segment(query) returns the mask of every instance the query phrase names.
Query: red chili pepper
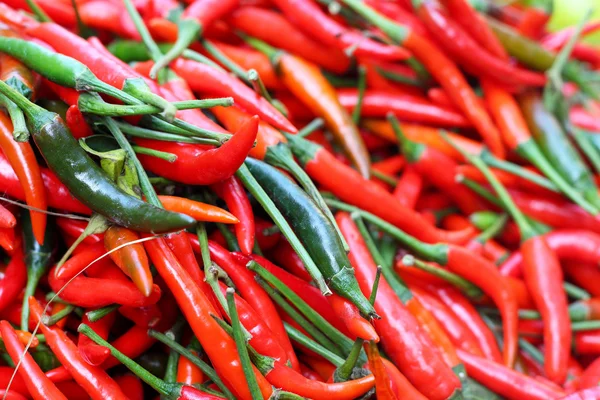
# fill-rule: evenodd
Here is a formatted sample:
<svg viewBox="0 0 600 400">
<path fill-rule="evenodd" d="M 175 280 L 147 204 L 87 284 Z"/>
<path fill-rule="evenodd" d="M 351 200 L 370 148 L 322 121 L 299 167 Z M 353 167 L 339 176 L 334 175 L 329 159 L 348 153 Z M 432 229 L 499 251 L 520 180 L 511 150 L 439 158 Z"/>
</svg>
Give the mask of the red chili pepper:
<svg viewBox="0 0 600 400">
<path fill-rule="evenodd" d="M 58 1 L 48 0 L 36 0 L 37 5 L 53 20 L 59 24 L 74 27 L 76 24 L 75 12 L 71 6 Z M 26 0 L 9 0 L 4 2 L 11 7 L 28 11 L 31 12 Z"/>
<path fill-rule="evenodd" d="M 261 288 L 255 280 L 253 274 L 244 267 L 250 259 L 245 256 L 230 253 L 220 246 L 213 242 L 209 242 L 209 246 L 211 258 L 228 274 L 240 292 L 241 295 L 253 309 L 260 313 L 266 324 L 286 353 L 286 359 L 290 361 L 293 368 L 299 371 L 299 364 L 297 358 L 278 313 L 268 294 Z M 262 259 L 256 260 L 262 264 Z"/>
<path fill-rule="evenodd" d="M 538 39 L 543 32 L 546 24 L 550 18 L 551 13 L 545 11 L 545 10 L 534 8 L 536 7 L 530 7 L 524 11 L 521 19 L 517 26 L 518 31 L 523 35 L 534 39 Z"/>
<path fill-rule="evenodd" d="M 335 73 L 344 73 L 350 65 L 348 57 L 340 50 L 325 46 L 309 37 L 299 30 L 282 15 L 273 11 L 255 7 L 241 7 L 227 19 L 234 27 L 243 31 L 278 48 L 283 49 L 299 56 Z M 285 31 L 285 35 L 280 34 Z"/>
<path fill-rule="evenodd" d="M 40 168 L 40 170 L 46 192 L 48 205 L 54 208 L 71 212 L 80 213 L 90 215 L 91 211 L 72 196 L 64 184 L 57 178 L 55 174 L 46 168 Z M 21 200 L 26 200 L 25 192 L 22 187 L 19 178 L 10 164 L 4 154 L 0 153 L 0 185 L 4 193 L 9 196 Z"/>
<path fill-rule="evenodd" d="M 14 248 L 10 262 L 8 264 L 1 281 L 0 282 L 0 310 L 2 310 L 13 302 L 24 288 L 26 283 L 27 277 L 26 267 L 24 261 L 24 255 L 20 244 L 16 244 Z"/>
<path fill-rule="evenodd" d="M 165 208 L 170 211 L 179 212 L 190 216 L 199 221 L 223 223 L 226 224 L 237 224 L 239 221 L 234 215 L 218 207 L 181 197 L 162 195 L 157 196 Z"/>
<path fill-rule="evenodd" d="M 401 24 L 409 27 L 419 34 L 427 37 L 428 33 L 422 22 L 412 13 L 413 7 L 409 1 L 395 3 L 389 2 L 384 2 L 376 0 L 367 0 L 365 3 L 389 18 Z"/>
<path fill-rule="evenodd" d="M 179 305 L 204 349 L 218 372 L 229 384 L 233 392 L 243 399 L 251 399 L 247 385 L 240 385 L 232 386 L 232 384 L 245 381 L 236 348 L 232 338 L 227 335 L 209 314 L 213 308 L 211 303 L 179 263 L 164 241 L 159 238 L 144 243 L 147 252 L 159 273 L 173 293 Z M 256 369 L 255 373 L 264 396 L 269 396 L 271 392 L 271 387 Z"/>
<path fill-rule="evenodd" d="M 254 215 L 248 197 L 243 186 L 237 177 L 233 176 L 225 180 L 211 185 L 211 189 L 213 189 L 218 196 L 224 200 L 232 214 L 240 221 L 234 226 L 238 243 L 242 252 L 247 255 L 251 254 L 254 244 L 254 230 L 255 232 Z"/>
<path fill-rule="evenodd" d="M 401 177 L 398 179 L 396 187 L 394 189 L 393 194 L 404 207 L 411 209 L 415 209 L 416 204 L 421 193 L 423 185 L 423 180 L 421 176 L 417 171 L 416 167 L 412 165 L 408 165 L 405 169 Z"/>
<path fill-rule="evenodd" d="M 508 398 L 517 400 L 545 400 L 559 397 L 564 395 L 564 392 L 554 386 L 550 386 L 497 363 L 470 354 L 462 350 L 458 350 L 458 354 L 465 366 L 469 375 L 493 391 Z"/>
<path fill-rule="evenodd" d="M 384 350 L 401 371 L 422 394 L 431 399 L 447 399 L 460 388 L 460 382 L 451 369 L 444 362 L 432 341 L 422 330 L 417 321 L 400 301 L 385 280 L 381 278 L 375 303 L 375 309 L 382 318 L 374 322 L 376 329 L 380 335 Z M 340 212 L 335 216 L 339 226 L 351 249 L 349 255 L 362 291 L 368 295 L 372 287 L 376 272 L 376 266 L 357 228 L 349 214 Z"/>
<path fill-rule="evenodd" d="M 291 22 L 314 38 L 327 45 L 343 50 L 351 48 L 357 56 L 365 56 L 388 60 L 403 60 L 410 56 L 406 50 L 396 46 L 385 45 L 365 37 L 361 33 L 345 27 L 340 24 L 326 14 L 311 0 L 274 0 L 275 4 Z"/>
<path fill-rule="evenodd" d="M 304 364 L 301 363 L 300 366 L 302 374 L 307 378 L 311 380 L 322 382 L 323 378 L 317 373 Z"/>
<path fill-rule="evenodd" d="M 192 90 L 212 95 L 221 96 L 230 96 L 234 98 L 235 103 L 250 112 L 259 115 L 262 119 L 276 127 L 290 133 L 296 133 L 297 129 L 275 108 L 264 98 L 259 96 L 251 89 L 236 78 L 224 72 L 210 66 L 193 61 L 180 58 L 171 64 L 171 66 L 175 72 L 188 82 Z"/>
<path fill-rule="evenodd" d="M 72 219 L 64 217 L 57 217 L 55 220 L 62 233 L 73 238 L 78 238 L 84 231 L 87 226 L 87 222 L 85 221 Z M 90 245 L 104 240 L 103 238 L 103 234 L 93 234 L 86 237 L 82 242 L 82 244 Z"/>
<path fill-rule="evenodd" d="M 91 127 L 87 123 L 83 115 L 79 109 L 76 105 L 71 105 L 67 110 L 65 121 L 67 125 L 73 136 L 77 139 L 87 137 L 93 134 Z"/>
<path fill-rule="evenodd" d="M 396 198 L 378 185 L 370 181 L 365 180 L 358 172 L 340 162 L 330 153 L 323 148 L 305 141 L 299 143 L 291 137 L 293 150 L 299 158 L 307 173 L 318 183 L 341 199 L 372 213 L 382 218 L 421 240 L 432 243 L 442 242 L 465 243 L 474 233 L 472 229 L 450 232 L 441 230 L 426 222 L 421 215 L 401 205 Z M 355 192 L 357 187 L 363 188 L 360 193 Z"/>
<path fill-rule="evenodd" d="M 219 148 L 211 149 L 205 146 L 173 142 L 166 142 L 148 139 L 135 139 L 136 143 L 142 146 L 175 154 L 179 157 L 173 163 L 154 157 L 143 155 L 138 156 L 145 168 L 163 177 L 183 183 L 195 185 L 205 185 L 214 183 L 230 177 L 240 167 L 252 146 L 256 137 L 259 118 L 255 115 L 241 127 L 232 138 Z"/>
<path fill-rule="evenodd" d="M 25 383 L 29 392 L 35 400 L 39 400 L 51 398 L 59 400 L 63 399 L 67 399 L 47 377 L 37 364 L 31 355 L 26 352 L 24 346 L 19 339 L 15 331 L 7 321 L 0 321 L 0 330 L 6 351 L 7 351 L 14 363 L 20 362 L 19 372 Z"/>
<path fill-rule="evenodd" d="M 181 16 L 184 19 L 194 19 L 199 23 L 204 31 L 215 21 L 224 17 L 239 7 L 240 0 L 195 0 L 184 10 Z"/>
<path fill-rule="evenodd" d="M 267 123 L 261 120 L 259 122 L 258 131 L 256 139 L 256 144 L 250 151 L 249 156 L 259 159 L 264 159 L 267 150 L 269 146 L 275 145 L 281 142 L 287 142 L 284 136 L 276 129 Z M 229 107 L 215 107 L 210 109 L 223 125 L 232 131 L 236 131 L 251 118 L 251 115 L 234 106 Z"/>
<path fill-rule="evenodd" d="M 327 299 L 337 315 L 341 318 L 351 335 L 368 341 L 379 342 L 380 338 L 371 324 L 361 316 L 357 308 L 351 303 L 345 299 L 335 294 L 327 297 Z"/>
<path fill-rule="evenodd" d="M 365 117 L 385 117 L 391 112 L 403 121 L 422 123 L 434 126 L 459 127 L 468 127 L 472 124 L 460 114 L 454 111 L 442 108 L 429 102 L 421 96 L 417 96 L 394 92 L 387 90 L 373 90 L 369 89 L 364 92 L 361 109 L 361 115 Z M 338 98 L 341 104 L 349 110 L 353 110 L 356 106 L 358 101 L 358 90 L 353 88 L 338 89 Z"/>
<path fill-rule="evenodd" d="M 600 131 L 600 123 L 598 123 L 597 116 L 593 115 L 582 107 L 578 106 L 574 106 L 570 108 L 569 114 L 569 118 L 572 123 L 581 128 L 590 130 L 595 131 Z"/>
<path fill-rule="evenodd" d="M 154 327 L 160 320 L 162 316 L 162 313 L 159 308 L 156 304 L 150 306 L 140 307 L 123 306 L 119 307 L 119 314 L 120 314 L 134 323 L 134 324 L 145 327 L 150 328 Z"/>
<path fill-rule="evenodd" d="M 142 243 L 132 243 L 115 251 L 112 250 L 127 243 L 135 241 L 139 239 L 139 235 L 134 231 L 124 228 L 116 226 L 112 226 L 104 233 L 104 243 L 106 251 L 112 251 L 109 256 L 118 267 L 129 277 L 144 296 L 149 296 L 152 290 L 153 281 L 147 256 Z"/>
<path fill-rule="evenodd" d="M 394 400 L 397 398 L 395 393 L 392 388 L 392 381 L 388 373 L 382 358 L 377 348 L 377 346 L 373 341 L 365 344 L 366 353 L 369 361 L 369 366 L 375 377 L 375 387 L 378 399 L 385 400 Z M 413 386 L 410 395 L 411 398 L 419 397 L 424 398 Z M 409 390 L 412 386 L 407 380 L 406 382 Z M 405 391 L 404 396 L 409 395 Z M 402 389 L 406 390 L 406 387 Z"/>
<path fill-rule="evenodd" d="M 577 387 L 581 389 L 585 389 L 594 387 L 600 385 L 600 358 L 596 358 L 591 364 L 589 364 L 580 377 L 577 381 Z"/>
<path fill-rule="evenodd" d="M 307 282 L 311 282 L 312 278 L 305 268 L 300 258 L 287 241 L 280 241 L 276 247 L 269 252 L 269 258 L 293 275 Z"/>
<path fill-rule="evenodd" d="M 450 109 L 454 111 L 456 110 L 455 106 L 450 99 L 446 93 L 442 88 L 432 88 L 427 91 L 427 95 L 430 100 L 434 103 L 441 107 Z"/>
<path fill-rule="evenodd" d="M 129 400 L 144 400 L 144 388 L 140 379 L 132 374 L 127 374 L 116 377 L 115 380 L 121 389 Z"/>
<path fill-rule="evenodd" d="M 6 208 L 2 205 L 0 203 L 0 228 L 14 228 L 17 222 L 14 215 Z"/>
<path fill-rule="evenodd" d="M 34 152 L 30 144 L 26 142 L 18 142 L 13 139 L 12 130 L 12 124 L 9 118 L 4 113 L 0 113 L 0 148 L 15 171 L 24 192 L 26 201 L 29 206 L 33 207 L 39 211 L 30 210 L 32 224 L 34 235 L 38 243 L 43 243 L 46 224 L 46 215 L 47 203 L 45 190 L 39 166 Z"/>
<path fill-rule="evenodd" d="M 64 331 L 53 326 L 49 327 L 40 322 L 40 328 L 46 339 L 48 345 L 62 364 L 71 374 L 78 384 L 82 386 L 93 399 L 121 399 L 126 400 L 127 398 L 114 381 L 105 371 L 96 366 L 92 366 L 85 362 L 78 353 L 76 345 L 70 340 Z M 35 319 L 41 320 L 43 314 L 43 310 L 41 306 L 34 297 L 30 297 L 29 301 L 31 313 Z"/>
<path fill-rule="evenodd" d="M 78 341 L 78 347 L 79 353 L 84 360 L 91 365 L 101 365 L 110 355 L 110 351 L 105 347 L 97 345 L 86 336 L 82 334 L 79 334 Z M 95 322 L 91 322 L 85 313 L 81 322 L 89 326 L 102 338 L 107 339 L 111 328 L 115 320 L 116 316 L 116 312 L 112 312 Z"/>
<path fill-rule="evenodd" d="M 204 373 L 194 364 L 185 357 L 180 356 L 178 361 L 177 376 L 176 381 L 185 384 L 190 385 L 194 384 L 203 383 L 206 379 Z M 193 350 L 189 350 L 196 356 L 198 356 L 197 352 Z"/>
<path fill-rule="evenodd" d="M 556 230 L 548 233 L 544 235 L 546 242 L 553 252 L 561 259 L 568 259 L 577 261 L 581 263 L 598 263 L 600 260 L 600 235 L 584 230 Z M 501 273 L 506 276 L 521 277 L 522 271 L 523 256 L 521 252 L 514 252 L 500 267 Z"/>
</svg>

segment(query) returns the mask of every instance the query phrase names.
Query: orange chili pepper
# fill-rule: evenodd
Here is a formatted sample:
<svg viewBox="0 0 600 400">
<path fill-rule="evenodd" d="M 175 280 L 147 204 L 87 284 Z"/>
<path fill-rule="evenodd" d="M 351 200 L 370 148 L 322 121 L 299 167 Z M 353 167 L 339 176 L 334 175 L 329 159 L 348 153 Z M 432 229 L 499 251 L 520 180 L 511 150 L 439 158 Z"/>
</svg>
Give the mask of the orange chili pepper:
<svg viewBox="0 0 600 400">
<path fill-rule="evenodd" d="M 213 222 L 229 224 L 235 224 L 240 221 L 232 214 L 218 207 L 185 198 L 173 196 L 159 195 L 159 199 L 165 208 L 170 211 L 177 212 L 188 215 L 199 221 Z"/>
</svg>

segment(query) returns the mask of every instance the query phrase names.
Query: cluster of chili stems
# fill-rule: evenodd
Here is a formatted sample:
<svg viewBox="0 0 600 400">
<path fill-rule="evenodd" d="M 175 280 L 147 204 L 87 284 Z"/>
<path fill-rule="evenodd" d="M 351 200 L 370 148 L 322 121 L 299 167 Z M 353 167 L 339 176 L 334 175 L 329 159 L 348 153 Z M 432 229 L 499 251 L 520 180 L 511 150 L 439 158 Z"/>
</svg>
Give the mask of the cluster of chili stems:
<svg viewBox="0 0 600 400">
<path fill-rule="evenodd" d="M 302 398 L 325 399 L 600 399 L 600 197 L 597 184 L 600 165 L 600 50 L 581 40 L 600 26 L 585 19 L 575 27 L 550 34 L 545 29 L 553 8 L 546 0 L 525 6 L 461 0 L 341 0 L 261 0 L 119 1 L 7 0 L 0 3 L 0 270 L 0 394 L 7 399 L 233 399 Z"/>
</svg>

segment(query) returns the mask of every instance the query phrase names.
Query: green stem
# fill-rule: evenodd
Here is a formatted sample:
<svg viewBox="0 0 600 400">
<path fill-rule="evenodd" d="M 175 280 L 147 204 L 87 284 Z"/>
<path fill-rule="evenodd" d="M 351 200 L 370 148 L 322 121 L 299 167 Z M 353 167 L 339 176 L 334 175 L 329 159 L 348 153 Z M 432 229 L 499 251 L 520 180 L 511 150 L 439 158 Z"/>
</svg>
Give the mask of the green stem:
<svg viewBox="0 0 600 400">
<path fill-rule="evenodd" d="M 370 170 L 372 176 L 388 184 L 393 187 L 397 187 L 397 179 L 391 176 L 381 172 L 372 168 Z"/>
<path fill-rule="evenodd" d="M 542 353 L 533 345 L 527 341 L 522 338 L 519 338 L 518 342 L 519 346 L 520 347 L 527 353 L 537 362 L 542 365 L 544 365 L 544 357 Z"/>
<path fill-rule="evenodd" d="M 83 232 L 80 235 L 67 250 L 63 256 L 58 262 L 56 266 L 56 271 L 55 273 L 59 271 L 61 267 L 67 260 L 73 252 L 88 236 L 105 232 L 108 228 L 108 223 L 105 217 L 99 214 L 93 213 L 91 217 Z"/>
<path fill-rule="evenodd" d="M 418 87 L 422 87 L 423 83 L 418 79 L 413 78 L 396 73 L 385 69 L 381 67 L 376 67 L 376 71 L 382 76 L 387 79 L 391 81 L 399 83 Z"/>
<path fill-rule="evenodd" d="M 75 309 L 76 308 L 72 305 L 67 305 L 66 307 L 55 314 L 48 316 L 44 316 L 43 321 L 44 325 L 50 326 L 54 325 L 64 318 L 71 314 Z"/>
<path fill-rule="evenodd" d="M 435 267 L 419 260 L 410 255 L 405 255 L 402 260 L 403 265 L 413 266 L 448 282 L 459 289 L 469 297 L 473 299 L 480 299 L 483 295 L 482 290 L 467 280 L 454 273 L 439 267 Z"/>
<path fill-rule="evenodd" d="M 10 117 L 12 123 L 13 129 L 13 139 L 18 142 L 26 142 L 29 140 L 30 134 L 26 124 L 25 117 L 23 111 L 14 103 L 4 96 L 0 96 L 0 104 L 6 108 Z"/>
<path fill-rule="evenodd" d="M 110 305 L 95 310 L 89 311 L 85 314 L 90 322 L 96 322 L 98 321 L 109 314 L 117 310 L 120 306 L 121 305 L 116 304 Z"/>
<path fill-rule="evenodd" d="M 484 150 L 480 156 L 485 163 L 491 167 L 508 172 L 514 175 L 522 178 L 554 192 L 559 190 L 553 182 L 538 174 L 532 172 L 518 165 L 505 160 L 501 160 L 495 157 L 488 151 Z"/>
<path fill-rule="evenodd" d="M 327 286 L 322 274 L 290 226 L 276 206 L 252 175 L 246 166 L 242 165 L 236 172 L 236 176 L 240 179 L 246 188 L 261 205 L 277 225 L 292 247 L 296 252 L 302 261 L 305 267 L 323 294 L 327 295 L 331 294 L 331 290 Z"/>
<path fill-rule="evenodd" d="M 493 224 L 479 234 L 475 239 L 478 243 L 484 244 L 498 235 L 502 232 L 505 226 L 508 221 L 508 216 L 505 214 L 503 214 L 498 217 Z"/>
<path fill-rule="evenodd" d="M 168 357 L 167 364 L 165 370 L 164 381 L 168 383 L 175 383 L 177 380 L 177 374 L 179 357 L 179 353 L 171 349 Z M 176 341 L 180 341 L 181 339 L 183 329 L 185 324 L 185 320 L 183 318 L 179 318 L 177 322 L 166 332 L 166 335 Z"/>
<path fill-rule="evenodd" d="M 325 124 L 324 120 L 321 118 L 315 118 L 309 123 L 301 129 L 300 129 L 296 135 L 297 136 L 303 138 L 311 134 L 317 130 L 322 128 Z"/>
<path fill-rule="evenodd" d="M 228 228 L 225 224 L 216 223 L 217 227 L 217 228 L 221 234 L 222 234 L 226 241 L 228 250 L 232 252 L 236 252 L 240 251 L 240 248 L 236 237 Z"/>
<path fill-rule="evenodd" d="M 597 173 L 600 173 L 600 151 L 594 146 L 589 137 L 584 131 L 576 127 L 571 125 L 570 130 L 572 135 L 579 147 L 586 156 L 590 162 L 593 166 Z"/>
<path fill-rule="evenodd" d="M 183 57 L 187 59 L 201 63 L 209 66 L 223 72 L 226 72 L 221 66 L 213 61 L 209 58 L 195 51 L 189 49 L 185 49 L 183 53 Z"/>
<path fill-rule="evenodd" d="M 155 390 L 163 395 L 167 396 L 172 395 L 171 386 L 162 380 L 153 375 L 147 370 L 115 348 L 115 347 L 99 336 L 95 331 L 85 324 L 80 324 L 78 328 L 78 332 L 82 333 L 97 344 L 109 349 L 112 355 L 129 369 L 137 376 Z"/>
<path fill-rule="evenodd" d="M 571 325 L 571 330 L 574 332 L 579 332 L 584 331 L 595 330 L 600 329 L 600 320 L 588 320 L 590 321 L 585 321 L 573 322 Z"/>
<path fill-rule="evenodd" d="M 366 87 L 366 69 L 362 64 L 358 68 L 358 82 L 357 86 L 358 90 L 358 96 L 357 103 L 352 112 L 352 119 L 355 125 L 358 125 L 360 121 L 361 113 L 362 106 Z"/>
<path fill-rule="evenodd" d="M 208 239 L 206 230 L 206 226 L 204 222 L 198 222 L 196 232 L 199 242 L 203 267 L 205 274 L 207 274 L 209 269 L 212 265 L 208 243 Z"/>
<path fill-rule="evenodd" d="M 170 348 L 189 360 L 201 370 L 222 392 L 225 397 L 230 400 L 234 400 L 235 398 L 231 391 L 225 385 L 211 366 L 195 355 L 189 350 L 182 346 L 174 340 L 164 334 L 154 330 L 149 330 L 147 334 L 166 345 Z"/>
<path fill-rule="evenodd" d="M 575 299 L 580 300 L 587 300 L 591 298 L 591 294 L 585 290 L 569 282 L 563 282 L 563 287 L 568 296 Z"/>
<path fill-rule="evenodd" d="M 167 53 L 156 60 L 149 73 L 150 79 L 155 79 L 159 71 L 170 64 L 174 60 L 182 54 L 200 35 L 202 28 L 200 24 L 194 19 L 181 19 L 178 23 L 178 34 L 177 39 L 173 46 L 169 49 Z M 161 51 L 155 43 L 155 45 L 159 52 Z"/>
<path fill-rule="evenodd" d="M 227 292 L 227 304 L 231 320 L 233 330 L 233 334 L 242 367 L 251 396 L 253 400 L 262 400 L 262 395 L 255 375 L 252 366 L 246 345 L 246 341 L 242 330 L 237 309 L 235 305 L 234 296 L 234 289 L 228 287 Z"/>
<path fill-rule="evenodd" d="M 157 150 L 143 147 L 135 145 L 132 145 L 132 148 L 136 154 L 141 154 L 150 156 L 158 158 L 167 161 L 171 163 L 175 162 L 177 159 L 177 155 L 170 153 Z"/>
<path fill-rule="evenodd" d="M 218 140 L 196 137 L 189 137 L 166 133 L 161 131 L 148 129 L 133 125 L 117 120 L 116 124 L 122 132 L 130 136 L 151 139 L 172 142 L 188 143 L 193 144 L 212 145 L 217 146 L 221 144 Z"/>
<path fill-rule="evenodd" d="M 285 322 L 284 323 L 285 329 L 291 340 L 313 351 L 321 356 L 333 364 L 339 367 L 344 364 L 344 359 L 329 350 L 318 343 L 312 340 L 301 332 L 292 326 Z M 360 352 L 360 346 L 359 349 Z"/>
<path fill-rule="evenodd" d="M 38 21 L 43 22 L 53 22 L 51 18 L 47 15 L 43 9 L 39 6 L 35 0 L 26 0 L 27 5 L 35 16 Z"/>
<path fill-rule="evenodd" d="M 162 53 L 160 49 L 153 39 L 144 22 L 131 0 L 123 0 L 127 11 L 133 22 L 136 28 L 142 39 L 142 41 L 147 48 L 150 55 L 152 59 L 156 62 L 162 57 Z"/>
<path fill-rule="evenodd" d="M 171 122 L 174 120 L 177 110 L 175 106 L 165 99 L 160 96 L 153 93 L 141 76 L 140 78 L 129 78 L 125 80 L 122 90 L 127 93 L 136 98 L 144 103 L 157 107 L 162 111 L 160 115 L 167 121 Z"/>
<path fill-rule="evenodd" d="M 410 32 L 408 29 L 383 16 L 360 0 L 341 0 L 356 12 L 366 19 L 371 23 L 379 28 L 391 39 L 398 44 L 402 44 Z"/>
<path fill-rule="evenodd" d="M 202 40 L 202 45 L 206 51 L 227 69 L 246 84 L 250 86 L 253 85 L 248 78 L 248 72 L 225 54 L 216 46 L 210 41 L 206 39 Z"/>
</svg>

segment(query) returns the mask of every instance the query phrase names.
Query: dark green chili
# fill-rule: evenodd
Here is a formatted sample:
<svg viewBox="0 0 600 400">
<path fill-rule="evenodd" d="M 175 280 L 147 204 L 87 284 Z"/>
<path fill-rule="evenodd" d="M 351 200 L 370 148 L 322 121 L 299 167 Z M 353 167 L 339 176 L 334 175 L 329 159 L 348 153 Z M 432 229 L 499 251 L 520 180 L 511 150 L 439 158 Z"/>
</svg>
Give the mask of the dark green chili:
<svg viewBox="0 0 600 400">
<path fill-rule="evenodd" d="M 354 303 L 365 316 L 374 317 L 376 313 L 373 307 L 364 296 L 360 290 L 351 265 L 338 234 L 328 218 L 306 193 L 297 185 L 275 168 L 263 162 L 249 158 L 245 163 L 258 182 L 266 191 L 293 228 L 310 255 L 316 262 L 328 285 L 341 296 Z"/>
</svg>

